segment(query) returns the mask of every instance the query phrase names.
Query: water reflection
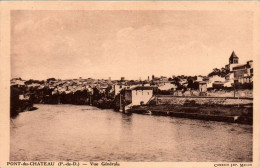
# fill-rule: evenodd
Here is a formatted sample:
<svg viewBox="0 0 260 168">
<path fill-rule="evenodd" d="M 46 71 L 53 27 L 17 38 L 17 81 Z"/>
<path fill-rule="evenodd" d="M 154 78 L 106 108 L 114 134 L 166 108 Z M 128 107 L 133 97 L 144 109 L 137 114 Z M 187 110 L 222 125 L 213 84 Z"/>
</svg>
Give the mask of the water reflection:
<svg viewBox="0 0 260 168">
<path fill-rule="evenodd" d="M 124 124 L 125 123 L 129 125 L 131 124 L 132 118 L 132 114 L 123 114 L 121 115 L 122 117 L 122 123 Z"/>
<path fill-rule="evenodd" d="M 101 110 L 97 108 L 89 106 L 59 105 L 36 105 L 39 109 L 35 111 L 22 113 L 11 122 L 11 153 L 10 160 L 56 160 L 102 161 L 106 160 L 121 161 L 218 161 L 252 161 L 252 126 L 208 121 L 203 121 L 169 117 L 142 115 L 135 114 L 129 115 L 115 112 L 112 110 Z"/>
</svg>

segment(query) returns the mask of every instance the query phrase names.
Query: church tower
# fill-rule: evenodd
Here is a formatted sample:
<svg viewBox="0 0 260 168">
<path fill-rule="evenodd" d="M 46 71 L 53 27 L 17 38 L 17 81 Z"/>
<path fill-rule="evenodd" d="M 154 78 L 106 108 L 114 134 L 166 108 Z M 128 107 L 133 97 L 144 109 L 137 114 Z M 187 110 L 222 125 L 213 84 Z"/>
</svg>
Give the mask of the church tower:
<svg viewBox="0 0 260 168">
<path fill-rule="evenodd" d="M 229 64 L 238 64 L 239 63 L 239 59 L 236 55 L 234 51 L 233 51 L 229 59 Z"/>
</svg>

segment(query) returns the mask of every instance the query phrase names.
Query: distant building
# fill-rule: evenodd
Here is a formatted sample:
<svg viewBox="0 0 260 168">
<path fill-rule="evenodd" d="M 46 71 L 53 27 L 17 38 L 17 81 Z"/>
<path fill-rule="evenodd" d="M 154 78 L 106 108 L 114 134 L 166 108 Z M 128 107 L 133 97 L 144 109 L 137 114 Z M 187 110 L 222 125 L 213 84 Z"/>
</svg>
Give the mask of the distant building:
<svg viewBox="0 0 260 168">
<path fill-rule="evenodd" d="M 234 78 L 234 82 L 238 82 L 243 84 L 244 83 L 249 83 L 253 81 L 253 61 L 251 61 L 253 60 L 249 61 L 245 64 L 233 67 Z"/>
<path fill-rule="evenodd" d="M 207 82 L 203 81 L 200 81 L 199 84 L 199 91 L 200 93 L 207 92 Z"/>
<path fill-rule="evenodd" d="M 224 86 L 224 84 L 226 80 L 224 77 L 221 77 L 217 75 L 213 75 L 215 76 L 209 77 L 209 78 L 207 86 L 209 88 L 213 88 L 213 85 L 215 84 L 219 85 L 218 84 L 222 83 Z"/>
<path fill-rule="evenodd" d="M 216 89 L 223 89 L 223 88 L 225 84 L 225 82 L 223 82 L 217 81 L 213 83 L 213 88 Z"/>
<path fill-rule="evenodd" d="M 204 78 L 201 76 L 197 76 L 197 80 L 195 81 L 199 82 L 203 81 Z"/>
<path fill-rule="evenodd" d="M 228 64 L 224 67 L 231 72 L 233 68 L 234 67 L 238 65 L 239 63 L 239 59 L 235 53 L 234 51 L 233 51 L 229 59 L 229 64 Z"/>
<path fill-rule="evenodd" d="M 168 78 L 164 76 L 161 76 L 159 80 L 161 81 L 159 82 L 168 82 Z"/>
<path fill-rule="evenodd" d="M 253 61 L 251 60 L 246 62 L 248 63 L 244 64 L 239 64 L 239 59 L 237 55 L 236 55 L 234 51 L 233 51 L 229 59 L 229 63 L 230 64 L 226 65 L 226 68 L 230 73 L 225 76 L 227 82 L 232 83 L 238 82 L 239 83 L 249 83 L 253 81 Z"/>
<path fill-rule="evenodd" d="M 142 103 L 145 104 L 153 97 L 153 93 L 156 88 L 157 90 L 157 87 L 145 86 L 138 86 L 130 89 L 126 89 L 125 94 L 125 98 L 126 102 L 130 103 L 131 106 L 136 105 L 141 105 Z"/>
<path fill-rule="evenodd" d="M 125 85 L 121 85 L 120 83 L 120 85 L 116 84 L 114 86 L 115 95 L 119 94 L 122 89 L 126 88 L 126 86 Z"/>
</svg>

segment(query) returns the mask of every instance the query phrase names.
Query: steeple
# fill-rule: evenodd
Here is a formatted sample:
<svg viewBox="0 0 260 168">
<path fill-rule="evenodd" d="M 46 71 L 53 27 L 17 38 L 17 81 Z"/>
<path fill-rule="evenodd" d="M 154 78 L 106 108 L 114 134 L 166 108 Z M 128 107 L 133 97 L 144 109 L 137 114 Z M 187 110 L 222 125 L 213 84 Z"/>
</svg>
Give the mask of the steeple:
<svg viewBox="0 0 260 168">
<path fill-rule="evenodd" d="M 233 51 L 229 59 L 229 64 L 238 64 L 239 59 L 235 53 L 234 51 Z"/>
</svg>

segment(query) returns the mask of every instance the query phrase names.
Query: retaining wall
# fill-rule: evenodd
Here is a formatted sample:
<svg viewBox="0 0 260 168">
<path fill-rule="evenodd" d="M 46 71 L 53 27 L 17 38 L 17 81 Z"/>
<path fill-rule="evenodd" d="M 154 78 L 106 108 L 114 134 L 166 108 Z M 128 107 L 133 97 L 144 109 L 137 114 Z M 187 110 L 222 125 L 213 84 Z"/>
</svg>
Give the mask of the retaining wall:
<svg viewBox="0 0 260 168">
<path fill-rule="evenodd" d="M 201 105 L 205 104 L 210 105 L 216 104 L 223 105 L 238 105 L 249 104 L 253 103 L 253 99 L 246 99 L 230 98 L 214 97 L 216 98 L 202 97 L 171 97 L 163 97 L 157 96 L 159 97 L 156 97 L 158 106 L 159 105 L 162 104 L 172 104 L 183 105 L 185 102 L 194 100 L 196 104 L 201 104 Z"/>
</svg>

